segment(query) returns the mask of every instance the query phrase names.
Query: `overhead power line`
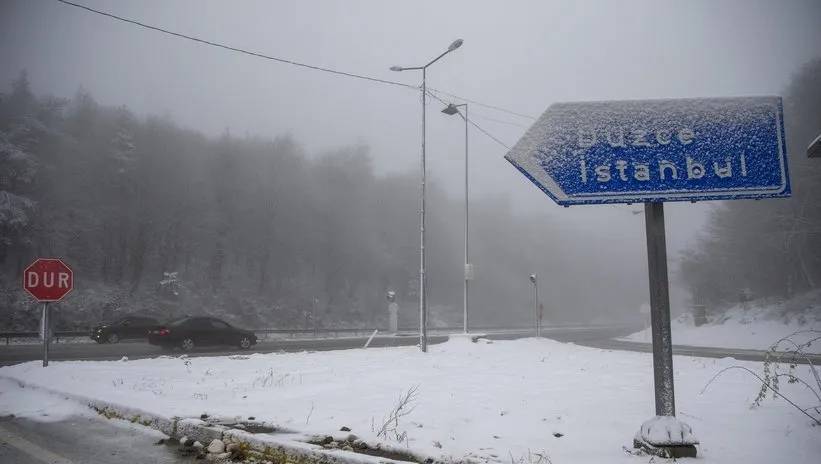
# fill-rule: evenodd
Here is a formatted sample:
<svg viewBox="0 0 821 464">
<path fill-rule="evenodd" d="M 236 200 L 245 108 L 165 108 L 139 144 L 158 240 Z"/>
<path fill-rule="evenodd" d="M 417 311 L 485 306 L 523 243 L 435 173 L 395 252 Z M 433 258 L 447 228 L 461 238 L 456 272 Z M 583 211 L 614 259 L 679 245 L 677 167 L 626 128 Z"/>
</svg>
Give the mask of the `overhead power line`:
<svg viewBox="0 0 821 464">
<path fill-rule="evenodd" d="M 176 32 L 163 28 L 120 16 L 66 0 L 55 0 L 61 3 L 113 19 L 134 25 L 180 38 L 256 57 L 291 65 L 374 82 L 408 88 L 417 88 L 411 85 L 400 82 L 354 73 L 347 72 L 325 67 L 309 64 L 252 51 Z M 450 97 L 498 111 L 533 120 L 537 118 L 501 107 L 480 102 L 436 89 L 428 88 L 434 91 Z"/>
<path fill-rule="evenodd" d="M 472 109 L 471 115 L 478 118 L 496 123 L 508 125 L 517 127 L 523 129 L 528 129 L 528 126 L 523 125 L 515 122 L 504 120 L 494 118 L 487 116 L 483 114 L 478 114 Z"/>
<path fill-rule="evenodd" d="M 261 53 L 247 50 L 176 32 L 166 29 L 151 25 L 79 4 L 64 0 L 55 0 L 61 3 L 124 22 L 141 27 L 177 37 L 243 54 L 291 65 L 335 74 L 385 84 L 398 86 L 408 88 L 415 88 L 415 87 L 404 83 L 357 74 L 299 62 L 282 58 L 275 57 Z"/>
<path fill-rule="evenodd" d="M 511 147 L 497 138 L 480 126 L 474 121 L 468 118 L 468 122 L 478 130 L 501 146 L 510 151 Z"/>
<path fill-rule="evenodd" d="M 443 95 L 458 99 L 464 102 L 470 103 L 487 108 L 495 110 L 516 116 L 532 120 L 536 120 L 538 118 L 533 116 L 517 112 L 500 107 L 480 102 L 463 97 L 443 91 L 428 87 L 428 89 L 434 92 L 439 93 Z"/>
<path fill-rule="evenodd" d="M 418 87 L 403 83 L 355 73 L 347 72 L 273 56 L 208 40 L 193 36 L 176 32 L 163 28 L 120 16 L 66 0 L 56 0 L 57 2 L 116 20 L 140 27 L 206 45 L 276 62 L 352 78 L 404 88 L 417 90 Z M 534 117 L 496 106 L 483 103 L 439 90 L 428 88 L 428 95 L 446 105 L 447 102 L 432 92 L 435 92 L 483 107 L 534 120 Z M 485 135 L 507 149 L 511 148 L 472 120 L 468 119 L 468 122 Z"/>
<path fill-rule="evenodd" d="M 478 130 L 501 146 L 508 150 L 512 149 L 511 147 L 487 131 L 471 119 L 465 118 L 468 122 Z M 448 102 L 447 102 L 438 96 L 428 90 L 427 94 L 431 97 L 437 100 L 444 105 L 448 105 Z M 461 116 L 464 118 L 464 115 Z"/>
</svg>

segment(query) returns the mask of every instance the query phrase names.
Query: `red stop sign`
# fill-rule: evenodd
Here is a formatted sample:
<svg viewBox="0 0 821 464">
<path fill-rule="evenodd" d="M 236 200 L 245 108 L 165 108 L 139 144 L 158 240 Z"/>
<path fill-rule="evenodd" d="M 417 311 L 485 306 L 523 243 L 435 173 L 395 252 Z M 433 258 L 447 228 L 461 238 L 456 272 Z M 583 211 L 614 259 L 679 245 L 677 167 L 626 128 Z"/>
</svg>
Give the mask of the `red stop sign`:
<svg viewBox="0 0 821 464">
<path fill-rule="evenodd" d="M 26 268 L 23 275 L 23 288 L 40 302 L 55 302 L 61 299 L 73 289 L 73 272 L 62 260 L 54 258 L 39 258 Z"/>
</svg>

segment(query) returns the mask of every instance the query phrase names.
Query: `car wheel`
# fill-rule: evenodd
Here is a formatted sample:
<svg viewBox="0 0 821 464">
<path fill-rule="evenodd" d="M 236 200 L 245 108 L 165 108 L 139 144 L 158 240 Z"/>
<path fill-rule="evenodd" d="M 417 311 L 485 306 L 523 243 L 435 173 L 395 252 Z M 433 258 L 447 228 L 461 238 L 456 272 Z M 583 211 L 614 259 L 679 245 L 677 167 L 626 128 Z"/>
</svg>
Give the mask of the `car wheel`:
<svg viewBox="0 0 821 464">
<path fill-rule="evenodd" d="M 251 341 L 249 337 L 247 336 L 242 336 L 240 339 L 239 343 L 239 347 L 244 350 L 245 350 L 249 349 L 251 345 Z"/>
<path fill-rule="evenodd" d="M 180 345 L 183 350 L 188 351 L 189 351 L 195 347 L 193 339 L 189 338 L 186 338 L 182 340 L 181 345 Z"/>
<path fill-rule="evenodd" d="M 119 336 L 115 333 L 111 333 L 107 338 L 107 342 L 113 344 L 114 344 L 118 343 L 120 339 Z"/>
</svg>

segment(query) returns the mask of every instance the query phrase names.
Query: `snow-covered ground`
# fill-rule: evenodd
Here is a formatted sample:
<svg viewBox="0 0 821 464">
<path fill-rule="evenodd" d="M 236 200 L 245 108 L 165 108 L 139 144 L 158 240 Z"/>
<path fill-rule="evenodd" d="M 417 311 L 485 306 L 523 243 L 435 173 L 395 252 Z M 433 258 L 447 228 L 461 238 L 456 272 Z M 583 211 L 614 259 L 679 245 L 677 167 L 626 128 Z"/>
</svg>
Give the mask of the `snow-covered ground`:
<svg viewBox="0 0 821 464">
<path fill-rule="evenodd" d="M 684 314 L 671 322 L 672 340 L 674 344 L 683 345 L 767 350 L 775 342 L 796 332 L 803 332 L 791 337 L 794 342 L 800 344 L 821 336 L 821 294 L 812 294 L 784 303 L 775 304 L 758 301 L 748 303 L 746 307 L 736 306 L 719 315 L 708 316 L 708 324 L 696 327 L 690 314 Z M 651 330 L 647 328 L 620 339 L 622 340 L 649 343 L 651 339 Z M 821 353 L 821 339 L 803 350 L 808 353 Z M 787 342 L 780 344 L 779 349 L 784 351 L 795 348 Z"/>
<path fill-rule="evenodd" d="M 647 354 L 601 350 L 541 339 L 523 339 L 514 341 L 480 342 L 453 341 L 431 347 L 426 355 L 411 347 L 219 357 L 182 358 L 166 357 L 146 360 L 53 362 L 45 369 L 35 362 L 0 368 L 0 376 L 77 395 L 83 395 L 168 416 L 198 417 L 203 413 L 220 416 L 250 416 L 309 433 L 332 433 L 347 425 L 359 437 L 372 441 L 399 399 L 411 389 L 416 392 L 406 411 L 381 439 L 432 456 L 456 459 L 472 457 L 480 461 L 520 464 L 575 463 L 645 463 L 650 458 L 631 456 L 621 447 L 630 445 L 641 423 L 654 415 L 651 355 Z M 808 418 L 782 400 L 766 400 L 760 408 L 749 408 L 759 388 L 752 377 L 740 370 L 728 371 L 703 393 L 699 393 L 718 370 L 736 364 L 759 372 L 762 364 L 723 359 L 675 357 L 677 411 L 680 418 L 690 424 L 701 442 L 699 463 L 817 463 L 821 452 L 821 427 L 814 427 Z M 0 415 L 37 408 L 26 401 L 15 401 L 26 389 L 7 381 L 0 383 Z M 782 382 L 781 390 L 800 405 L 815 406 L 818 398 L 799 385 Z M 798 374 L 811 381 L 807 366 L 798 366 Z"/>
</svg>

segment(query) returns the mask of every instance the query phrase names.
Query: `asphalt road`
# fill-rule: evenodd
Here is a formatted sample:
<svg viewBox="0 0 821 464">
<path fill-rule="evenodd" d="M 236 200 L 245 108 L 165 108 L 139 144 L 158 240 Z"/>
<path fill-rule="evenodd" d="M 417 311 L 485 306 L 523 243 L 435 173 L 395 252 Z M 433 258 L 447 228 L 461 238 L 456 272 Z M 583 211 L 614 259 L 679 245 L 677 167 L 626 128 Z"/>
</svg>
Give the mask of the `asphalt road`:
<svg viewBox="0 0 821 464">
<path fill-rule="evenodd" d="M 170 354 L 179 355 L 181 351 L 165 352 L 158 347 L 143 342 L 124 342 L 116 344 L 77 343 L 51 344 L 49 352 L 49 361 L 80 360 L 118 360 L 125 356 L 131 359 L 147 358 Z M 316 339 L 305 338 L 262 341 L 246 352 L 233 347 L 210 347 L 196 348 L 187 354 L 191 356 L 212 356 L 238 354 L 280 352 L 319 351 L 362 348 L 368 337 L 341 337 Z M 544 328 L 545 336 L 566 341 L 598 340 L 623 335 L 635 330 L 626 328 L 578 327 Z M 42 359 L 43 351 L 42 345 L 12 345 L 0 346 L 0 366 Z M 369 346 L 373 347 L 412 346 L 418 344 L 418 335 L 409 333 L 401 336 L 376 336 Z M 514 339 L 533 335 L 532 331 L 489 332 L 486 337 L 496 339 Z M 447 335 L 433 333 L 428 336 L 429 344 L 441 343 L 447 340 Z"/>
<path fill-rule="evenodd" d="M 7 416 L 0 418 L 0 462 L 11 464 L 100 464 L 123 463 L 146 464 L 186 464 L 196 462 L 194 458 L 181 456 L 173 445 L 156 445 L 157 435 L 146 429 L 113 424 L 105 419 L 94 417 L 76 416 L 55 422 L 39 422 Z"/>
<path fill-rule="evenodd" d="M 719 348 L 678 345 L 674 344 L 673 349 L 674 355 L 678 355 L 698 357 L 720 358 L 729 357 L 739 360 L 746 361 L 764 361 L 767 352 L 760 350 L 743 349 L 733 348 Z M 623 341 L 608 339 L 597 340 L 592 339 L 584 342 L 578 343 L 587 346 L 610 350 L 616 350 L 642 352 L 652 353 L 652 346 L 648 343 L 643 343 Z M 821 364 L 821 354 L 808 354 L 795 360 L 797 364 L 806 364 L 811 363 L 816 366 Z"/>
<path fill-rule="evenodd" d="M 262 341 L 247 352 L 231 347 L 208 347 L 196 348 L 187 354 L 192 357 L 255 353 L 342 350 L 363 347 L 368 337 L 340 337 L 319 339 L 305 338 Z M 79 360 L 118 360 L 125 356 L 131 359 L 149 358 L 167 354 L 158 347 L 142 342 L 124 342 L 118 344 L 74 343 L 51 345 L 49 356 L 50 361 Z M 570 327 L 548 327 L 543 329 L 543 335 L 548 338 L 602 349 L 644 352 L 652 352 L 650 344 L 613 340 L 633 332 L 638 328 L 621 326 L 594 327 L 574 326 Z M 764 361 L 766 352 L 758 350 L 734 349 L 674 345 L 673 354 L 715 358 L 732 357 L 739 360 Z M 42 359 L 42 345 L 0 345 L 0 366 Z M 378 336 L 371 341 L 370 347 L 412 346 L 418 344 L 418 335 L 409 333 L 402 336 Z M 501 331 L 488 333 L 487 337 L 494 339 L 511 339 L 533 336 L 533 331 Z M 429 334 L 429 344 L 441 343 L 447 340 L 447 334 Z M 816 365 L 821 364 L 821 355 L 809 355 L 802 363 L 810 361 Z M 183 352 L 176 351 L 169 354 L 178 355 Z"/>
</svg>

